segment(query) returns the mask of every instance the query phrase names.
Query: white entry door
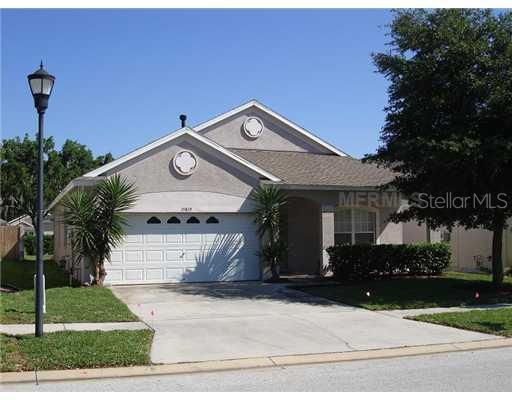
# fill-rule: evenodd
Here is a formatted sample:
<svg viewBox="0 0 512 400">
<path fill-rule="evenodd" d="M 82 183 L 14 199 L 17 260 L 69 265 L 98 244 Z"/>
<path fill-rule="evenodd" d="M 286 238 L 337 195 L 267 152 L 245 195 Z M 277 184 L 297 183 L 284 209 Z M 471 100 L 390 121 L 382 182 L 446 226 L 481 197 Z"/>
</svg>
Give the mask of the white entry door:
<svg viewBox="0 0 512 400">
<path fill-rule="evenodd" d="M 124 243 L 112 251 L 111 262 L 106 264 L 107 276 L 105 281 L 114 284 L 180 282 L 196 282 L 258 280 L 260 276 L 259 258 L 257 254 L 259 249 L 259 243 L 252 214 L 131 214 L 128 220 L 129 226 L 126 230 L 126 237 Z"/>
</svg>

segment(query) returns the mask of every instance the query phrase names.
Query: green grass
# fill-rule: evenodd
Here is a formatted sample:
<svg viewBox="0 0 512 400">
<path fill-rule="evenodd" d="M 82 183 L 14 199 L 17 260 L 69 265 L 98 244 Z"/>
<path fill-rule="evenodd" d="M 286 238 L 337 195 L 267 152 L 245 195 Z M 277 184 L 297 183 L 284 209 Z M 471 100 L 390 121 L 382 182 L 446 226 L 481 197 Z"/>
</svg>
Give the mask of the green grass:
<svg viewBox="0 0 512 400">
<path fill-rule="evenodd" d="M 74 322 L 108 322 L 137 321 L 136 316 L 131 313 L 126 305 L 116 298 L 109 288 L 89 287 L 68 287 L 69 279 L 67 273 L 51 261 L 46 261 L 45 266 L 46 288 L 46 306 L 47 312 L 44 316 L 45 323 Z M 23 290 L 13 293 L 1 293 L 0 298 L 0 324 L 12 324 L 33 323 L 35 318 L 34 307 L 33 275 L 34 267 L 33 262 L 21 261 L 4 261 L 1 266 L 1 276 L 2 284 L 12 285 Z"/>
<path fill-rule="evenodd" d="M 383 310 L 457 306 L 481 304 L 512 303 L 512 278 L 508 277 L 501 289 L 497 290 L 492 286 L 490 275 L 467 273 L 448 272 L 439 277 L 425 278 L 406 278 L 352 283 L 324 286 L 300 287 L 299 289 L 310 294 L 339 302 L 358 306 L 372 310 Z M 477 291 L 481 295 L 478 299 L 474 297 Z"/>
<path fill-rule="evenodd" d="M 97 331 L 78 332 L 68 331 L 49 333 L 42 338 L 37 338 L 31 335 L 15 336 L 0 335 L 0 344 L 2 349 L 0 361 L 0 368 L 1 372 L 28 370 L 68 369 L 81 368 L 115 367 L 150 364 L 150 351 L 153 334 L 152 330 L 137 330 L 131 331 L 120 330 L 107 332 Z"/>
<path fill-rule="evenodd" d="M 458 328 L 492 334 L 496 335 L 512 337 L 512 308 L 500 308 L 502 309 L 482 310 L 478 310 L 459 312 L 454 312 L 435 314 L 420 315 L 414 317 L 410 317 L 410 319 Z"/>
</svg>

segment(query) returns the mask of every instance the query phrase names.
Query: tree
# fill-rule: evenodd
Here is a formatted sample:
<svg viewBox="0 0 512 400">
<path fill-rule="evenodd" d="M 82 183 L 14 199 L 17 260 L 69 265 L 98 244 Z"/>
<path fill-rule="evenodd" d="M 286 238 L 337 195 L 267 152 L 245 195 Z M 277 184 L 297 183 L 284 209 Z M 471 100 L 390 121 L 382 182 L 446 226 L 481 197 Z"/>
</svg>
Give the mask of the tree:
<svg viewBox="0 0 512 400">
<path fill-rule="evenodd" d="M 255 216 L 255 222 L 258 226 L 258 233 L 260 237 L 266 239 L 262 247 L 261 255 L 270 268 L 272 276 L 272 280 L 279 280 L 279 274 L 278 267 L 286 251 L 286 244 L 281 240 L 280 229 L 281 210 L 287 203 L 287 199 L 285 194 L 276 186 L 264 186 L 255 190 L 250 198 L 256 203 Z"/>
<path fill-rule="evenodd" d="M 482 227 L 493 231 L 492 260 L 493 281 L 497 286 L 503 281 L 502 238 L 507 219 L 512 215 L 512 188 L 510 181 L 512 174 L 512 12 L 496 14 L 488 10 L 466 9 L 442 9 L 433 11 L 419 10 L 396 11 L 390 33 L 391 39 L 389 52 L 374 54 L 373 59 L 378 71 L 389 79 L 387 114 L 381 137 L 382 144 L 374 155 L 367 155 L 365 160 L 391 168 L 398 175 L 390 184 L 410 198 L 410 207 L 391 216 L 395 222 L 416 219 L 434 228 L 445 226 L 450 228 L 457 224 L 467 228 Z M 434 199 L 445 199 L 449 206 L 442 207 L 443 202 Z"/>
<path fill-rule="evenodd" d="M 24 215 L 30 215 L 35 227 L 35 196 L 37 161 L 37 142 L 26 134 L 23 139 L 17 137 L 3 140 L 0 152 L 1 178 L 1 191 L 2 203 L 1 218 L 8 220 Z M 44 138 L 43 152 L 46 156 L 44 163 L 44 203 L 46 207 L 71 180 L 114 159 L 110 153 L 94 158 L 92 153 L 86 146 L 71 140 L 66 140 L 60 151 L 55 149 L 53 137 Z"/>
<path fill-rule="evenodd" d="M 32 219 L 33 224 L 35 225 L 36 171 L 37 167 L 37 142 L 26 135 L 22 141 L 19 137 L 3 140 L 0 152 L 1 170 L 2 218 L 8 220 L 23 215 L 29 215 Z M 53 138 L 49 137 L 44 140 L 43 145 L 43 151 L 49 157 L 45 162 L 45 170 L 49 169 L 54 170 L 58 161 L 58 157 L 55 153 Z M 47 196 L 55 191 L 53 187 L 54 183 L 50 174 L 45 174 L 44 180 Z"/>
<path fill-rule="evenodd" d="M 94 275 L 94 284 L 102 287 L 106 274 L 104 264 L 106 260 L 110 261 L 111 252 L 113 248 L 121 244 L 124 238 L 124 228 L 127 224 L 127 220 L 123 212 L 130 208 L 137 199 L 136 190 L 133 184 L 118 175 L 114 175 L 102 181 L 92 190 L 78 190 L 70 193 L 63 199 L 64 213 L 64 221 L 72 228 L 71 243 L 73 253 L 76 258 L 72 262 L 77 263 L 85 259 L 90 261 Z"/>
</svg>

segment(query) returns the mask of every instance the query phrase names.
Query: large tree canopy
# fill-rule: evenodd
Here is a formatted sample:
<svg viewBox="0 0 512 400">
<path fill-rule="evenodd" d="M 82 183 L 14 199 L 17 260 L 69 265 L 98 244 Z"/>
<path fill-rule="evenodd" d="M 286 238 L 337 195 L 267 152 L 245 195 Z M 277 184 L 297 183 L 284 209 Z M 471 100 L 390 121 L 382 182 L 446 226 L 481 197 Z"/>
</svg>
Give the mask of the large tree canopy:
<svg viewBox="0 0 512 400">
<path fill-rule="evenodd" d="M 23 139 L 19 137 L 4 139 L 0 151 L 1 182 L 1 197 L 2 201 L 1 218 L 8 220 L 27 214 L 34 220 L 34 215 L 36 188 L 37 149 L 37 141 L 25 135 Z M 44 152 L 45 156 L 44 169 L 44 203 L 46 207 L 71 180 L 105 163 L 112 161 L 113 157 L 110 153 L 94 158 L 92 153 L 86 146 L 71 140 L 66 140 L 61 149 L 56 151 L 53 138 L 49 137 L 44 140 Z"/>
<path fill-rule="evenodd" d="M 387 114 L 381 137 L 382 144 L 375 154 L 366 156 L 366 160 L 379 163 L 399 173 L 391 184 L 411 199 L 411 207 L 392 216 L 395 221 L 417 220 L 429 223 L 433 227 L 460 225 L 468 228 L 483 227 L 493 231 L 493 267 L 494 281 L 499 284 L 503 278 L 501 254 L 502 236 L 506 221 L 512 214 L 512 12 L 498 14 L 488 10 L 466 9 L 442 9 L 433 11 L 419 10 L 396 11 L 390 32 L 389 52 L 372 55 L 378 70 L 390 80 Z M 448 194 L 457 199 L 448 206 L 434 206 L 427 196 L 447 199 Z M 460 198 L 468 199 L 462 208 Z"/>
</svg>

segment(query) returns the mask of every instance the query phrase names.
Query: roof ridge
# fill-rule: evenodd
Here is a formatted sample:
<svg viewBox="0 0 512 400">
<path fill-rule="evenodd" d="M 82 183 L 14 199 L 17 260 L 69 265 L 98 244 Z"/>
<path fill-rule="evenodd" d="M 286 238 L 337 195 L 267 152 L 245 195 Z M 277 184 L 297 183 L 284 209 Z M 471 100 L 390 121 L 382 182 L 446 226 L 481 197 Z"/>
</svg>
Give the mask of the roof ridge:
<svg viewBox="0 0 512 400">
<path fill-rule="evenodd" d="M 303 151 L 281 150 L 258 149 L 241 148 L 227 147 L 226 147 L 228 149 L 234 151 L 246 151 L 263 152 L 284 153 L 299 154 L 303 154 L 319 156 L 339 157 L 343 157 L 336 154 L 324 154 L 314 153 Z M 350 158 L 354 158 L 352 157 L 347 157 Z"/>
</svg>

